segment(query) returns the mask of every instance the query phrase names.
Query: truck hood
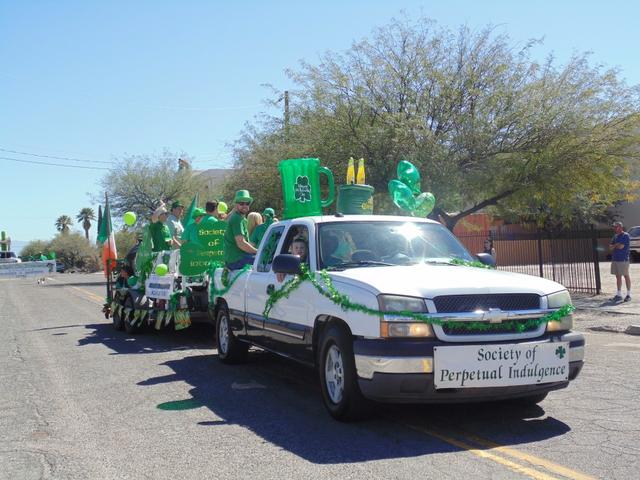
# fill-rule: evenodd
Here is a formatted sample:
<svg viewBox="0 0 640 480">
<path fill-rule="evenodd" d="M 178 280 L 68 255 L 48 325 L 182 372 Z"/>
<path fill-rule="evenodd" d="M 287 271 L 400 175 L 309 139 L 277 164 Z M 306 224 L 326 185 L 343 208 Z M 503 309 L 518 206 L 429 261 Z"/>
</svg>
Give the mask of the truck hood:
<svg viewBox="0 0 640 480">
<path fill-rule="evenodd" d="M 389 266 L 354 268 L 341 271 L 331 272 L 331 277 L 337 282 L 350 284 L 370 291 L 374 294 L 391 294 L 431 298 L 441 295 L 509 293 L 534 293 L 540 295 L 546 295 L 565 289 L 561 284 L 546 279 L 534 276 L 490 269 L 444 264 L 421 264 L 406 266 Z"/>
</svg>

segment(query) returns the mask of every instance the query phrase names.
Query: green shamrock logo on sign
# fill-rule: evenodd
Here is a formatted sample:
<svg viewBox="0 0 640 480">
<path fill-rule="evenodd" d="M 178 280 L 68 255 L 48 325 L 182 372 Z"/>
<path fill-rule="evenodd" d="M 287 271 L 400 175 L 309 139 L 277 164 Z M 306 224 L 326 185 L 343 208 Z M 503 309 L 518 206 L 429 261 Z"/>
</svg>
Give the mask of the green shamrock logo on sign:
<svg viewBox="0 0 640 480">
<path fill-rule="evenodd" d="M 311 200 L 311 190 L 309 182 L 309 178 L 306 176 L 298 176 L 294 188 L 295 196 L 295 200 L 301 203 L 310 202 Z"/>
<path fill-rule="evenodd" d="M 555 351 L 555 353 L 560 359 L 564 358 L 565 354 L 566 354 L 566 350 L 563 346 L 559 346 Z"/>
</svg>

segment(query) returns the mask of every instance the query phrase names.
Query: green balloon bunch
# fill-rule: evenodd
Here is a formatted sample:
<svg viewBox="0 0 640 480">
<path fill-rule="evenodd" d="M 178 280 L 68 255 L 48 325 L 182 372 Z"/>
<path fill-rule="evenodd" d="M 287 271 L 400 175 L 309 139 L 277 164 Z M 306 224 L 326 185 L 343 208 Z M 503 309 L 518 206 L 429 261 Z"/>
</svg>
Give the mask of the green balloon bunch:
<svg viewBox="0 0 640 480">
<path fill-rule="evenodd" d="M 389 193 L 394 204 L 401 209 L 409 212 L 412 216 L 427 217 L 431 212 L 435 205 L 435 198 L 431 192 L 421 192 L 421 178 L 420 173 L 416 167 L 410 162 L 403 160 L 397 165 L 397 178 L 390 181 L 388 185 Z"/>
</svg>

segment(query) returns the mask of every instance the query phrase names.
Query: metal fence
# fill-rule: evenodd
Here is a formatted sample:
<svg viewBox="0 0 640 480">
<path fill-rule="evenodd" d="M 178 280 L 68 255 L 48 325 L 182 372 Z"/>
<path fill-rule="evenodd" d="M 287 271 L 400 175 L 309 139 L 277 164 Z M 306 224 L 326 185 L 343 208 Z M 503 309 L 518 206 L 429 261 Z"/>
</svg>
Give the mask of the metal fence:
<svg viewBox="0 0 640 480">
<path fill-rule="evenodd" d="M 559 282 L 571 291 L 596 294 L 601 293 L 601 285 L 599 265 L 599 259 L 602 255 L 602 246 L 598 244 L 601 233 L 591 227 L 556 232 L 536 229 L 528 229 L 518 226 L 511 229 L 502 227 L 496 231 L 457 234 L 458 238 L 472 254 L 485 251 L 485 240 L 490 239 L 495 250 L 495 256 L 498 269 L 543 277 Z"/>
</svg>

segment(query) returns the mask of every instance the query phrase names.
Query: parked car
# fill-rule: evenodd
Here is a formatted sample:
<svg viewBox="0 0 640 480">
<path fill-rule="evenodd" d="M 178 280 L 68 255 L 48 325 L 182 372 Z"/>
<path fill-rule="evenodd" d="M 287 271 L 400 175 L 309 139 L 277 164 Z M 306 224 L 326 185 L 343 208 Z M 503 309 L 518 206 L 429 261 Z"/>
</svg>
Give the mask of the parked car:
<svg viewBox="0 0 640 480">
<path fill-rule="evenodd" d="M 630 237 L 630 248 L 631 260 L 636 261 L 640 261 L 640 226 L 634 226 L 629 229 L 628 233 Z"/>
<path fill-rule="evenodd" d="M 60 262 L 56 262 L 56 272 L 59 273 L 64 273 L 66 269 L 65 265 L 64 264 Z"/>
<path fill-rule="evenodd" d="M 15 253 L 10 251 L 0 251 L 0 263 L 21 263 L 21 260 L 17 257 Z"/>
</svg>

